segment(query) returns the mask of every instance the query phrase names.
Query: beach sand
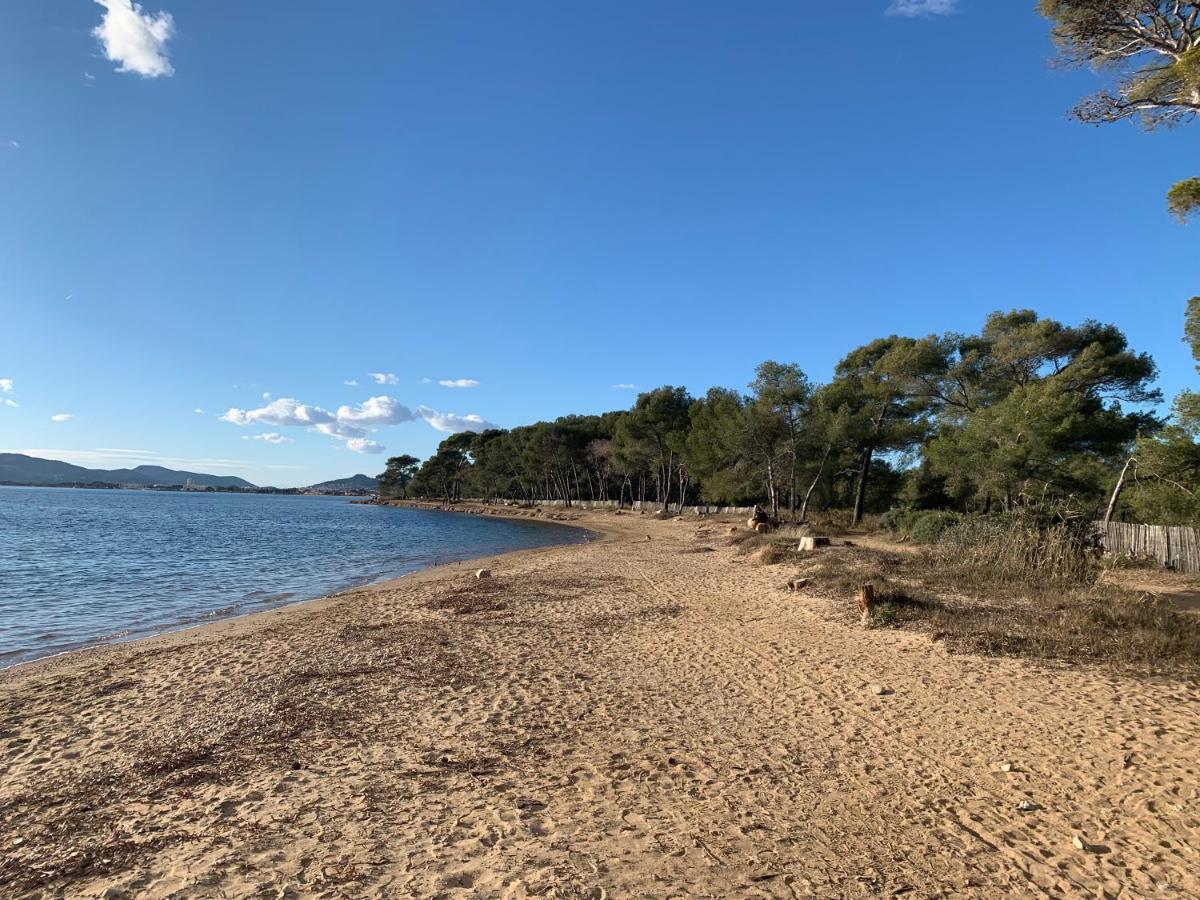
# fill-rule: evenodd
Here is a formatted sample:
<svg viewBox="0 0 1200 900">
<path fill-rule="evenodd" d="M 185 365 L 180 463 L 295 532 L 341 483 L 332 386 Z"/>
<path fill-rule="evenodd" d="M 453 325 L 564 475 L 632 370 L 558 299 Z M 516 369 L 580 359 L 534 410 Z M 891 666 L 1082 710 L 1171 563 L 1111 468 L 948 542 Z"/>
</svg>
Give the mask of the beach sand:
<svg viewBox="0 0 1200 900">
<path fill-rule="evenodd" d="M 555 897 L 1200 896 L 1200 704 L 1193 684 L 950 653 L 922 634 L 847 625 L 826 601 L 786 592 L 787 566 L 763 566 L 733 554 L 719 521 L 581 512 L 573 518 L 600 533 L 598 541 L 437 568 L 396 582 L 274 612 L 24 666 L 0 675 L 0 895 L 89 897 Z M 495 577 L 475 580 L 480 565 Z"/>
</svg>

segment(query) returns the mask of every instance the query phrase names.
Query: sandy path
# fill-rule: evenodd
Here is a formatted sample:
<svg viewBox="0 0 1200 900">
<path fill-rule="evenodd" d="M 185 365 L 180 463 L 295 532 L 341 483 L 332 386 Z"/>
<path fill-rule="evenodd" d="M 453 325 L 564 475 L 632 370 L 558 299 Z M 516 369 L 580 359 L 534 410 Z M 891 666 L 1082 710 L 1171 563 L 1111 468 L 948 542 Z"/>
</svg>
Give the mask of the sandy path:
<svg viewBox="0 0 1200 900">
<path fill-rule="evenodd" d="M 786 568 L 757 566 L 725 549 L 721 525 L 594 514 L 605 541 L 494 559 L 492 583 L 476 583 L 465 566 L 449 567 L 381 589 L 25 669 L 0 680 L 0 895 L 9 896 L 288 897 L 461 897 L 1200 896 L 1200 706 L 1194 685 L 951 655 L 919 635 L 846 626 L 829 616 L 826 602 L 783 593 Z"/>
</svg>

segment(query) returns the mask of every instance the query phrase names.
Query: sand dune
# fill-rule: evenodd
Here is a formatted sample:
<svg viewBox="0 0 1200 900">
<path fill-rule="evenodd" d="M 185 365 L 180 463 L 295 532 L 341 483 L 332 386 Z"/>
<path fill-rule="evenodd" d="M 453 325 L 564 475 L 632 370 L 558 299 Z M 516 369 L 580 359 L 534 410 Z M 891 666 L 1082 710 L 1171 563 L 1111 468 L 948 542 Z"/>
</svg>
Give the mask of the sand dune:
<svg viewBox="0 0 1200 900">
<path fill-rule="evenodd" d="M 474 562 L 307 605 L 28 666 L 0 675 L 0 895 L 140 897 L 551 897 L 1200 896 L 1200 705 L 1193 685 L 950 654 L 921 635 L 848 626 L 829 615 L 827 602 L 781 591 L 785 567 L 755 565 L 725 549 L 720 524 L 595 512 L 577 518 L 604 534 L 597 542 L 488 559 L 494 578 L 477 582 Z"/>
</svg>

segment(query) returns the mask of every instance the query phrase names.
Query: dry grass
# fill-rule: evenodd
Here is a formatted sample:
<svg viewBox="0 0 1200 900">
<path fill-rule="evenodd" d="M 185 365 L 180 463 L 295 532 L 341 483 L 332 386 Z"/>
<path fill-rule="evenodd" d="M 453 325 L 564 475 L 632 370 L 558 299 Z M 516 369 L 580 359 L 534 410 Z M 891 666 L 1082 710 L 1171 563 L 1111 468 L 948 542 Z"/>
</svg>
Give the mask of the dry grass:
<svg viewBox="0 0 1200 900">
<path fill-rule="evenodd" d="M 803 533 L 798 527 L 785 526 L 765 535 L 748 529 L 739 531 L 730 536 L 730 543 L 739 555 L 749 555 L 757 562 L 767 565 L 772 565 L 790 561 L 799 561 L 803 557 L 796 549 L 799 539 Z"/>
<path fill-rule="evenodd" d="M 862 548 L 836 548 L 810 560 L 800 573 L 809 580 L 809 589 L 836 601 L 835 614 L 846 622 L 858 621 L 857 592 L 862 583 L 873 583 L 882 605 L 872 624 L 926 631 L 955 651 L 1103 664 L 1126 670 L 1200 675 L 1200 617 L 1175 610 L 1167 601 L 1096 580 L 1091 570 L 1075 581 L 1047 576 L 1023 577 L 979 565 L 971 558 L 952 559 L 944 547 L 915 554 L 894 554 Z"/>
</svg>

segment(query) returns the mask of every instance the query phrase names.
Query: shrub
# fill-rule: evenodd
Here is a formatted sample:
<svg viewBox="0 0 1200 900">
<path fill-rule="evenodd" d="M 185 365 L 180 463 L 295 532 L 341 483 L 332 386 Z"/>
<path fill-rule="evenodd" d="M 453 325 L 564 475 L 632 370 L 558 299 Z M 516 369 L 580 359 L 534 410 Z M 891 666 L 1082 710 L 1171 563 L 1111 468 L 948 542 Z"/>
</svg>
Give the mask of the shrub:
<svg viewBox="0 0 1200 900">
<path fill-rule="evenodd" d="M 879 520 L 879 528 L 895 535 L 907 535 L 916 512 L 912 510 L 904 508 L 893 508 L 882 514 Z"/>
<path fill-rule="evenodd" d="M 908 533 L 914 542 L 922 544 L 934 544 L 948 531 L 962 521 L 962 516 L 954 512 L 936 511 L 917 513 L 909 526 Z"/>
</svg>

